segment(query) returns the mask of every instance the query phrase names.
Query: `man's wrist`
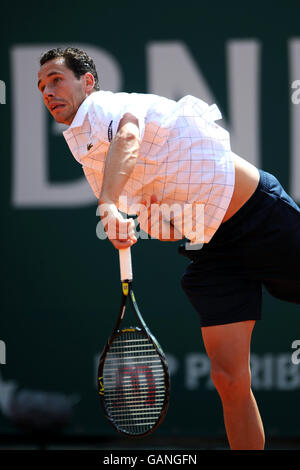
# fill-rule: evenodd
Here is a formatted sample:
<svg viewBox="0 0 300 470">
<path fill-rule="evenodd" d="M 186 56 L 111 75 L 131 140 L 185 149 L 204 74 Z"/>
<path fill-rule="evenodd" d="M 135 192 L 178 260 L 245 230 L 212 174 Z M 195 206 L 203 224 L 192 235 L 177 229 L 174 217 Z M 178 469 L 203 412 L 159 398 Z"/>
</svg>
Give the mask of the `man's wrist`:
<svg viewBox="0 0 300 470">
<path fill-rule="evenodd" d="M 104 216 L 109 218 L 107 219 L 122 219 L 122 217 L 115 203 L 113 202 L 108 202 L 105 200 L 99 199 L 98 201 L 98 205 L 100 212 L 100 218 L 104 217 Z"/>
<path fill-rule="evenodd" d="M 113 205 L 117 206 L 117 201 L 105 195 L 103 195 L 101 194 L 98 200 L 98 205 L 103 204 Z"/>
</svg>

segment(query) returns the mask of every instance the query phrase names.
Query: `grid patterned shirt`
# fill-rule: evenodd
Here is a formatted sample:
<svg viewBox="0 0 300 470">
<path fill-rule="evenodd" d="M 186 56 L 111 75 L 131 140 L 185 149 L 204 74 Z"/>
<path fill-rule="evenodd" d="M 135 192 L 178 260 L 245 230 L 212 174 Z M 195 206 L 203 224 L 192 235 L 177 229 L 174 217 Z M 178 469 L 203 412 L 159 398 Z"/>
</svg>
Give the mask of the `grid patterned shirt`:
<svg viewBox="0 0 300 470">
<path fill-rule="evenodd" d="M 132 93 L 113 93 L 109 91 L 94 92 L 85 99 L 79 108 L 73 122 L 63 134 L 70 149 L 75 158 L 82 166 L 85 175 L 96 197 L 100 195 L 106 156 L 111 141 L 116 134 L 120 120 L 126 113 L 130 113 L 138 119 L 140 131 L 140 144 L 139 155 L 134 169 L 119 199 L 119 209 L 128 214 L 136 213 L 135 206 L 143 200 L 149 201 L 152 194 L 156 195 L 159 202 L 165 207 L 172 208 L 173 223 L 181 231 L 181 220 L 186 221 L 183 236 L 193 242 L 208 243 L 220 225 L 231 200 L 234 187 L 234 167 L 230 145 L 229 133 L 214 122 L 223 117 L 215 104 L 211 106 L 189 94 L 177 102 L 157 95 Z M 145 220 L 140 220 L 140 227 L 147 232 L 147 224 Z"/>
</svg>

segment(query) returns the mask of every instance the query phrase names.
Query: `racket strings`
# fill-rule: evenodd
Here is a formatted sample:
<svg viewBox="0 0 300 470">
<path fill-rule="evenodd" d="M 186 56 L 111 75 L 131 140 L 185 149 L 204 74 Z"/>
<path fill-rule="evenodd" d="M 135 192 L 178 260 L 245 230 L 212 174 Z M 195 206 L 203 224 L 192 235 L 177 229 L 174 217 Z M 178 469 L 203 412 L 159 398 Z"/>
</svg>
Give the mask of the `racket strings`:
<svg viewBox="0 0 300 470">
<path fill-rule="evenodd" d="M 151 341 L 141 332 L 134 330 L 123 332 L 117 336 L 111 345 L 106 358 L 103 371 L 104 401 L 108 413 L 120 429 L 131 434 L 143 434 L 153 427 L 159 418 L 164 405 L 166 393 L 165 384 L 165 372 L 160 357 Z"/>
</svg>

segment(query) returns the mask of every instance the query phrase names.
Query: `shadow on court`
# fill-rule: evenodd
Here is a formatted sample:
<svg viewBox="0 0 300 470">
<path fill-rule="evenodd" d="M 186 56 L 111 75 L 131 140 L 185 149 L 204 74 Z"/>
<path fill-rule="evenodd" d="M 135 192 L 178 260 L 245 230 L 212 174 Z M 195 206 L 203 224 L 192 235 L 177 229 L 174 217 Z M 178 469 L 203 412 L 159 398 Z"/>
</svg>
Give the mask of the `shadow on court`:
<svg viewBox="0 0 300 470">
<path fill-rule="evenodd" d="M 20 435 L 11 436 L 7 435 L 0 435 L 0 451 L 3 450 L 199 450 L 229 450 L 226 439 L 221 437 L 217 439 L 198 437 L 176 437 L 171 438 L 150 436 L 142 440 L 137 440 L 115 437 L 115 438 L 104 436 L 80 436 L 76 437 L 72 436 L 62 436 L 59 438 L 50 435 L 41 437 L 32 435 Z M 300 437 L 294 438 L 277 438 L 273 437 L 268 439 L 266 443 L 266 450 L 300 450 Z"/>
</svg>

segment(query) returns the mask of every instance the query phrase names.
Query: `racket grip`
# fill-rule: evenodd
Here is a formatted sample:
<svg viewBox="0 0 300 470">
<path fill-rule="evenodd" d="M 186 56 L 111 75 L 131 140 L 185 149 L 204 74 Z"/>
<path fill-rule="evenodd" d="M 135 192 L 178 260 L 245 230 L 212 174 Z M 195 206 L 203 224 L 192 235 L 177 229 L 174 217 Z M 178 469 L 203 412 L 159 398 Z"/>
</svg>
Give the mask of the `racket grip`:
<svg viewBox="0 0 300 470">
<path fill-rule="evenodd" d="M 131 252 L 131 248 L 129 246 L 128 248 L 122 249 L 119 250 L 120 269 L 121 281 L 127 280 L 130 281 L 133 279 L 132 268 Z"/>
</svg>

